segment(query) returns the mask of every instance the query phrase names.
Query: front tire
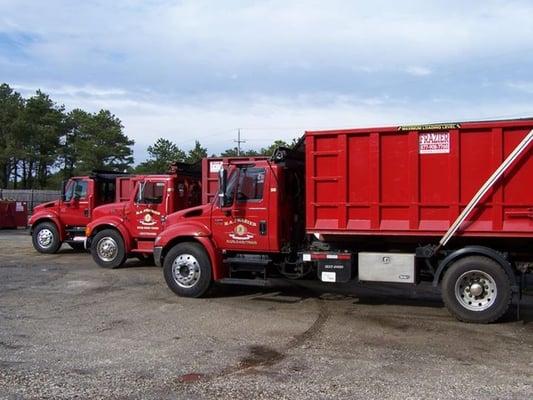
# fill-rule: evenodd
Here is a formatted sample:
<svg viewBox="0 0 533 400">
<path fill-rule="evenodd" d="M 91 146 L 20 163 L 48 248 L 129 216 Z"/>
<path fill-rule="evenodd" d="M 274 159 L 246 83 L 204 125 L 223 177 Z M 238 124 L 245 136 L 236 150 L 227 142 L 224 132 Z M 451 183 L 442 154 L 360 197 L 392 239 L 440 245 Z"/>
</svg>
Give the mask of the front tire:
<svg viewBox="0 0 533 400">
<path fill-rule="evenodd" d="M 126 260 L 127 256 L 123 239 L 120 233 L 112 229 L 106 229 L 97 233 L 91 242 L 91 254 L 95 262 L 100 266 L 106 268 L 117 268 L 123 265 Z"/>
<path fill-rule="evenodd" d="M 179 296 L 186 297 L 200 297 L 206 294 L 212 285 L 212 268 L 210 260 L 203 247 L 197 243 L 186 242 L 178 244 L 171 249 L 165 257 L 163 265 L 163 271 L 166 282 L 169 288 Z"/>
<path fill-rule="evenodd" d="M 509 307 L 512 295 L 510 279 L 500 264 L 489 258 L 481 256 L 468 256 L 454 262 L 445 273 L 442 283 L 442 298 L 450 313 L 463 322 L 476 323 L 488 323 L 496 321 L 505 314 Z"/>
<path fill-rule="evenodd" d="M 59 232 L 55 224 L 50 222 L 42 222 L 37 225 L 34 229 L 32 235 L 32 242 L 34 247 L 38 252 L 48 254 L 52 254 L 57 252 L 61 246 Z"/>
</svg>

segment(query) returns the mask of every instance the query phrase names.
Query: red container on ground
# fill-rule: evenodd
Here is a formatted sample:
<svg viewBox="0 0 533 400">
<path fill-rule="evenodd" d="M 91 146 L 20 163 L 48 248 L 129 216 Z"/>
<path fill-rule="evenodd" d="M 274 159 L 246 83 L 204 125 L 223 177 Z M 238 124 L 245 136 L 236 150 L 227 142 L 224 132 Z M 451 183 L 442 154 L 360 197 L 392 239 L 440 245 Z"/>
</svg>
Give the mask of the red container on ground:
<svg viewBox="0 0 533 400">
<path fill-rule="evenodd" d="M 28 219 L 28 213 L 27 206 L 26 202 L 6 200 L 0 200 L 0 228 L 10 228 L 15 229 L 19 227 L 26 227 Z"/>
</svg>

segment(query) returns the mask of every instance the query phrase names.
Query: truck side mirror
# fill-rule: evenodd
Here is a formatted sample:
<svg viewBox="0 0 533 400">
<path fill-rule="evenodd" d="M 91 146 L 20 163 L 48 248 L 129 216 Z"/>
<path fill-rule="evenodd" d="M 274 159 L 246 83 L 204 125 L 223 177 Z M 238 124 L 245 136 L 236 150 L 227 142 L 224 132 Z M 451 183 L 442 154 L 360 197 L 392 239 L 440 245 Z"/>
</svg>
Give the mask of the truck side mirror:
<svg viewBox="0 0 533 400">
<path fill-rule="evenodd" d="M 227 173 L 226 169 L 222 168 L 220 168 L 219 173 L 219 204 L 221 208 L 225 207 L 228 203 L 228 200 L 226 196 L 227 184 Z"/>
<path fill-rule="evenodd" d="M 61 185 L 61 201 L 63 201 L 63 203 L 66 199 L 66 192 L 65 194 L 66 188 L 66 182 L 68 181 L 62 180 Z"/>
</svg>

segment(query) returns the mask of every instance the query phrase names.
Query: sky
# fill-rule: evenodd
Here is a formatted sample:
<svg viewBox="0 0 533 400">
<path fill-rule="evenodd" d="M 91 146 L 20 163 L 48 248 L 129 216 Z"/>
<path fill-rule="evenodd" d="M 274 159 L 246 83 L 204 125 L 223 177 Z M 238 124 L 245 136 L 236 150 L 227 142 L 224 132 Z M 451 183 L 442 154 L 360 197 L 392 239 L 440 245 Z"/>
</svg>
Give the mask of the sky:
<svg viewBox="0 0 533 400">
<path fill-rule="evenodd" d="M 533 1 L 505 0 L 345 1 L 339 0 L 317 1 L 265 0 L 261 1 L 93 0 L 76 1 L 66 0 L 0 0 L 0 82 L 5 82 L 27 97 L 40 88 L 67 109 L 82 108 L 91 111 L 107 108 L 122 120 L 127 135 L 135 140 L 135 158 L 138 163 L 146 157 L 146 147 L 162 136 L 188 150 L 198 140 L 213 154 L 234 146 L 238 127 L 242 134 L 244 149 L 265 147 L 277 139 L 291 140 L 309 130 L 522 117 L 533 115 Z"/>
</svg>

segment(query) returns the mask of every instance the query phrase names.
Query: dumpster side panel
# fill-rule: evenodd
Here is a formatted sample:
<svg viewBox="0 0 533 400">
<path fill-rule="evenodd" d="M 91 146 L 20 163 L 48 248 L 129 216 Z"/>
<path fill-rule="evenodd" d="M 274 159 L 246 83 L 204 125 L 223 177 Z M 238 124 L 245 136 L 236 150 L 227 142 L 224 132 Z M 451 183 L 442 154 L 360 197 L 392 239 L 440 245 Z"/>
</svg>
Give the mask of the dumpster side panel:
<svg viewBox="0 0 533 400">
<path fill-rule="evenodd" d="M 410 235 L 439 236 L 445 232 L 482 185 L 533 127 L 533 120 L 519 120 L 476 123 L 466 123 L 447 129 L 429 129 L 401 130 L 397 127 L 317 132 L 306 132 L 306 179 L 307 191 L 306 225 L 308 233 L 326 233 L 368 235 Z M 488 193 L 461 228 L 458 234 L 468 236 L 488 236 L 533 237 L 533 162 L 531 145 Z"/>
<path fill-rule="evenodd" d="M 27 227 L 28 214 L 27 203 L 22 201 L 0 200 L 0 228 L 4 228 L 15 229 L 19 227 Z"/>
</svg>

